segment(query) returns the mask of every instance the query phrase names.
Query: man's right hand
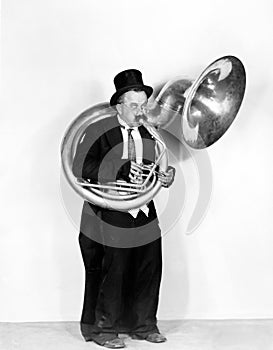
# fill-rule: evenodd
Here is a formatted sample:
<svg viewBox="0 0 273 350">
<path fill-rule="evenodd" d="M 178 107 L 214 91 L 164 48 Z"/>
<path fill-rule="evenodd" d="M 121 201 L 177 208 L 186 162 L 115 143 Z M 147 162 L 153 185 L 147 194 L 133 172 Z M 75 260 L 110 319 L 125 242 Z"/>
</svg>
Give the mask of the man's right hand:
<svg viewBox="0 0 273 350">
<path fill-rule="evenodd" d="M 143 180 L 142 176 L 143 172 L 142 166 L 139 164 L 133 161 L 131 161 L 131 165 L 130 169 L 129 176 L 131 182 L 137 184 L 142 184 Z"/>
</svg>

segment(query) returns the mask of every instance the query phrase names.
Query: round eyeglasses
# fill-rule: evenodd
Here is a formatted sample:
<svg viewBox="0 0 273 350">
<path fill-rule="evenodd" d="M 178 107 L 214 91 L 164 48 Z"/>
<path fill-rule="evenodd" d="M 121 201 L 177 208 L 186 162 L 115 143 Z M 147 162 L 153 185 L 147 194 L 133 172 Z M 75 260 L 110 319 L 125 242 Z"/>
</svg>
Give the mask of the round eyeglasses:
<svg viewBox="0 0 273 350">
<path fill-rule="evenodd" d="M 147 104 L 143 105 L 139 105 L 135 103 L 133 103 L 130 105 L 129 105 L 124 102 L 123 101 L 123 105 L 124 105 L 131 110 L 131 111 L 136 112 L 139 110 L 143 112 L 143 113 L 147 113 L 148 109 Z"/>
</svg>

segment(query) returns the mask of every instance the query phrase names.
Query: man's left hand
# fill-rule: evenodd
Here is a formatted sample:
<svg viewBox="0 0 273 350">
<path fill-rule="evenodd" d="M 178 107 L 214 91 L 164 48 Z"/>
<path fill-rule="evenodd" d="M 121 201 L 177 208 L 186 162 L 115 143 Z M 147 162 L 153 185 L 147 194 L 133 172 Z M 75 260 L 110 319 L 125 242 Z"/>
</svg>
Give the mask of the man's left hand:
<svg viewBox="0 0 273 350">
<path fill-rule="evenodd" d="M 168 166 L 168 168 L 166 172 L 160 171 L 158 174 L 158 179 L 161 183 L 163 187 L 167 188 L 171 186 L 174 180 L 175 174 L 175 168 L 171 166 Z"/>
</svg>

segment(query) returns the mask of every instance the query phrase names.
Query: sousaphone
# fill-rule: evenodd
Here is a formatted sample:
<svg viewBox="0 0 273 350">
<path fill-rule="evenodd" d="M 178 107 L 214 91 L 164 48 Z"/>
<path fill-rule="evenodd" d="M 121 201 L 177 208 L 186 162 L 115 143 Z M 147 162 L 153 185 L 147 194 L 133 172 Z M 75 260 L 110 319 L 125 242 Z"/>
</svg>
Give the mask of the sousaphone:
<svg viewBox="0 0 273 350">
<path fill-rule="evenodd" d="M 206 68 L 196 80 L 181 78 L 175 79 L 166 83 L 150 106 L 147 115 L 147 119 L 143 124 L 156 141 L 157 156 L 154 164 L 143 178 L 142 184 L 136 184 L 120 182 L 104 183 L 94 183 L 81 179 L 75 179 L 72 170 L 73 161 L 78 143 L 85 137 L 85 131 L 88 126 L 104 118 L 110 118 L 116 115 L 116 109 L 107 103 L 99 104 L 90 108 L 77 117 L 68 128 L 63 138 L 61 146 L 61 155 L 62 165 L 66 179 L 75 191 L 85 200 L 101 207 L 122 211 L 138 208 L 152 200 L 161 187 L 161 183 L 157 179 L 156 172 L 161 171 L 166 171 L 168 164 L 167 150 L 164 140 L 157 129 L 166 128 L 179 118 L 182 130 L 182 141 L 194 149 L 202 149 L 210 146 L 218 140 L 226 131 L 230 127 L 238 112 L 242 102 L 245 90 L 246 78 L 244 66 L 240 60 L 233 56 L 225 56 L 215 61 Z"/>
</svg>

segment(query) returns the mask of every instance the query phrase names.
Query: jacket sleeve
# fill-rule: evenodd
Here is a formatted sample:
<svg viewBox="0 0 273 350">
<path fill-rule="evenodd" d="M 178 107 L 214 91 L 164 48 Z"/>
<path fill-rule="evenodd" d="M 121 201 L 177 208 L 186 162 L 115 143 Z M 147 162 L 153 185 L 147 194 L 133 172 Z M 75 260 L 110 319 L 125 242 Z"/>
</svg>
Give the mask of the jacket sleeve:
<svg viewBox="0 0 273 350">
<path fill-rule="evenodd" d="M 95 182 L 102 182 L 115 181 L 118 179 L 122 179 L 128 181 L 128 179 L 130 168 L 130 162 L 111 156 L 112 151 L 107 154 L 111 149 L 106 149 L 105 145 L 107 142 L 105 137 L 99 126 L 91 125 L 86 131 L 81 141 L 78 145 L 73 162 L 72 171 L 75 177 L 85 179 L 89 179 Z"/>
</svg>

